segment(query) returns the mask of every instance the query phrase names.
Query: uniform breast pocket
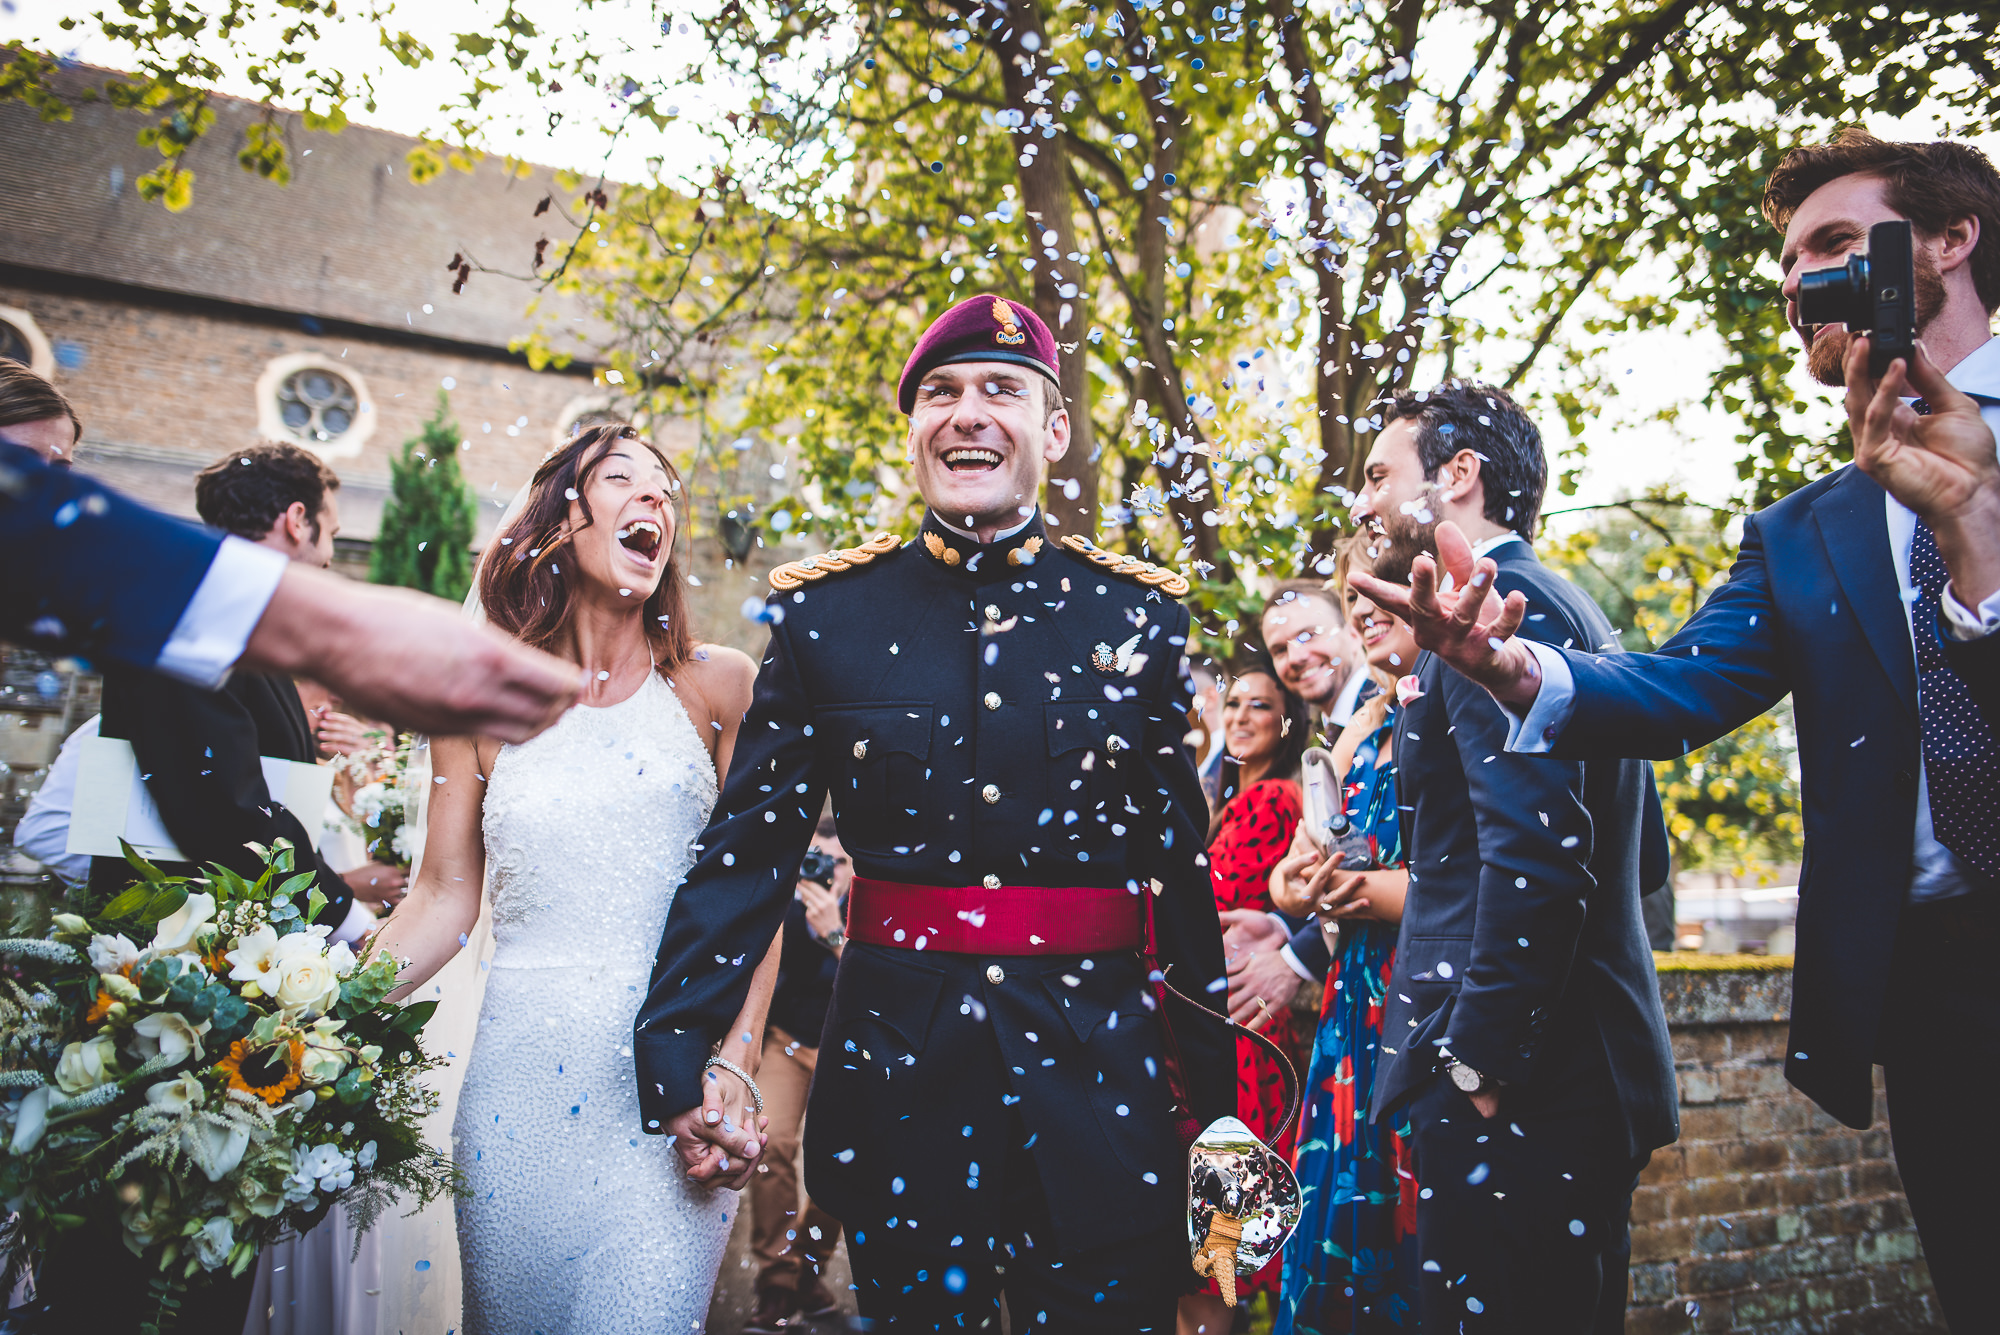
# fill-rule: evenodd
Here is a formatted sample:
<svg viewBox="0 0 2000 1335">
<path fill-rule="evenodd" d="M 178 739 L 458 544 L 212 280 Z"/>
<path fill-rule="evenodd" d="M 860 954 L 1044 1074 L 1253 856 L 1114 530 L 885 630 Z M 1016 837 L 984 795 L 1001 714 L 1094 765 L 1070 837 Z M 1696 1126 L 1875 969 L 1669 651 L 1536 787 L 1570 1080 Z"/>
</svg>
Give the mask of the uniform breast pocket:
<svg viewBox="0 0 2000 1335">
<path fill-rule="evenodd" d="M 816 712 L 815 725 L 830 755 L 831 790 L 844 843 L 850 852 L 894 852 L 920 842 L 933 711 L 929 702 L 891 702 L 854 706 L 827 706 Z"/>
<path fill-rule="evenodd" d="M 1132 702 L 1115 703 L 1086 701 L 1052 702 L 1044 706 L 1050 775 L 1048 801 L 1053 820 L 1069 823 L 1092 818 L 1101 804 L 1107 810 L 1123 806 L 1122 796 L 1140 786 L 1137 773 L 1141 766 L 1138 749 L 1143 740 L 1147 717 L 1144 707 Z"/>
</svg>

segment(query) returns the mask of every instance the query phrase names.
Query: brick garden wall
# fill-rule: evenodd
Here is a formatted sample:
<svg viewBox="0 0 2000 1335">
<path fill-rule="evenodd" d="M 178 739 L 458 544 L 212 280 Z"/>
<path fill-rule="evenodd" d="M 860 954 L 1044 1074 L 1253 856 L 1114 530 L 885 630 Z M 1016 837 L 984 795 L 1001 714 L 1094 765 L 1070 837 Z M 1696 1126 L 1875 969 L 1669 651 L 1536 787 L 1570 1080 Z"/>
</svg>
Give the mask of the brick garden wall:
<svg viewBox="0 0 2000 1335">
<path fill-rule="evenodd" d="M 1787 959 L 1712 960 L 1662 957 L 1661 988 L 1671 1029 L 1681 1104 L 1681 1140 L 1656 1152 L 1633 1201 L 1631 1300 L 1626 1328 L 1633 1335 L 1726 1331 L 1770 1335 L 1853 1335 L 1945 1331 L 1894 1164 L 1878 1072 L 1874 1127 L 1856 1132 L 1824 1113 L 1787 1083 L 1782 1072 L 1792 981 Z"/>
</svg>

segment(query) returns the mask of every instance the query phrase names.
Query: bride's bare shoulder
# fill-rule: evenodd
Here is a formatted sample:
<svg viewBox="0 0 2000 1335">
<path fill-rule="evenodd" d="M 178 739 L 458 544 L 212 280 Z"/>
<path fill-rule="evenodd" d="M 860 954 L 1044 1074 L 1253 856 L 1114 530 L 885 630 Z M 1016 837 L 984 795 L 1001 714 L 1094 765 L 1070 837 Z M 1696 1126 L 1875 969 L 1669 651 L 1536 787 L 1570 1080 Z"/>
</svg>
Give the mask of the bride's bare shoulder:
<svg viewBox="0 0 2000 1335">
<path fill-rule="evenodd" d="M 739 717 L 749 706 L 757 670 L 755 662 L 740 650 L 717 644 L 701 644 L 676 674 L 677 684 L 698 698 L 710 718 Z"/>
</svg>

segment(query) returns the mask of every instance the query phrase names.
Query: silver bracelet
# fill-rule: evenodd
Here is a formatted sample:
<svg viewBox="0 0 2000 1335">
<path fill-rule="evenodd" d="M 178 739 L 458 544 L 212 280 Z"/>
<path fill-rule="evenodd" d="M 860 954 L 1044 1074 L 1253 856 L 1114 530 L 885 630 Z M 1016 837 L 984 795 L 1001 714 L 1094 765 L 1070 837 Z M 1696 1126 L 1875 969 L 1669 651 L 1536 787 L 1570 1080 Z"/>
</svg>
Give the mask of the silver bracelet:
<svg viewBox="0 0 2000 1335">
<path fill-rule="evenodd" d="M 707 1061 L 704 1069 L 720 1068 L 734 1075 L 746 1084 L 753 1100 L 755 1114 L 762 1115 L 764 1111 L 764 1102 L 760 1089 L 752 1076 L 738 1065 L 720 1056 L 711 1056 Z"/>
</svg>

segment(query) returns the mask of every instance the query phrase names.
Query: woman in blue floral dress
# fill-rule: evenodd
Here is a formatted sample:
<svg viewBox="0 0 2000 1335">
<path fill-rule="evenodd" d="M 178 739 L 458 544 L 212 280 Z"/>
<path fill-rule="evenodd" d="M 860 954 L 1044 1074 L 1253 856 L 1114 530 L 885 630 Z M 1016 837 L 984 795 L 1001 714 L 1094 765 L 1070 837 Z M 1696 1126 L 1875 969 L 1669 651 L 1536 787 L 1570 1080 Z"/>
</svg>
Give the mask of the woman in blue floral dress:
<svg viewBox="0 0 2000 1335">
<path fill-rule="evenodd" d="M 1334 747 L 1336 770 L 1346 763 L 1347 814 L 1375 843 L 1379 871 L 1351 875 L 1319 864 L 1317 851 L 1300 844 L 1273 875 L 1273 898 L 1289 911 L 1310 907 L 1339 926 L 1306 1084 L 1306 1105 L 1297 1140 L 1296 1169 L 1303 1193 L 1304 1216 L 1285 1252 L 1275 1335 L 1415 1331 L 1417 1282 L 1416 1193 L 1402 1111 L 1371 1125 L 1369 1103 L 1407 878 L 1402 857 L 1392 748 L 1396 676 L 1414 664 L 1417 650 L 1406 626 L 1355 595 L 1349 610 L 1383 691 L 1360 710 Z"/>
</svg>

